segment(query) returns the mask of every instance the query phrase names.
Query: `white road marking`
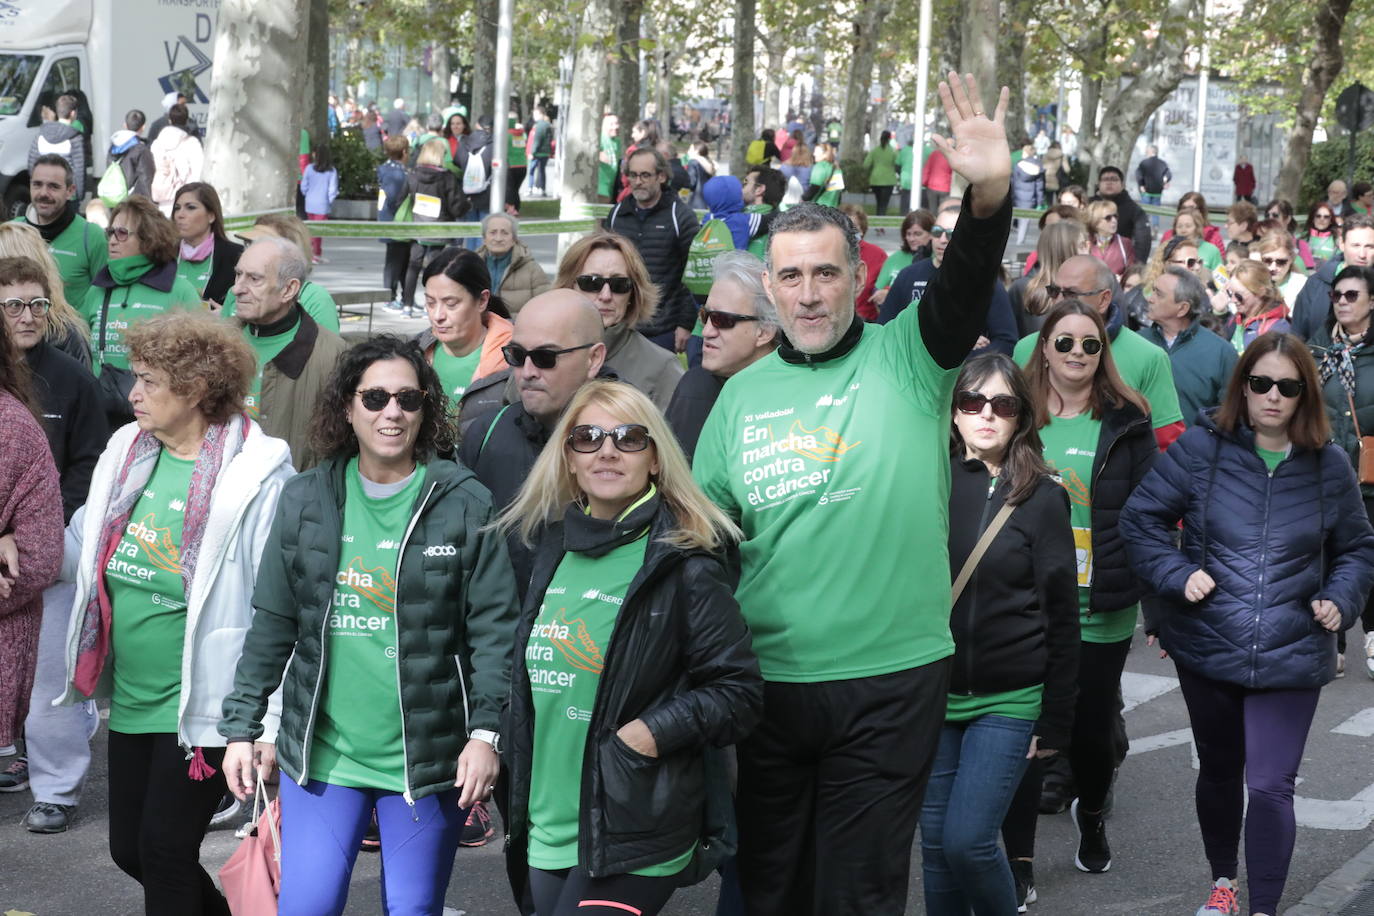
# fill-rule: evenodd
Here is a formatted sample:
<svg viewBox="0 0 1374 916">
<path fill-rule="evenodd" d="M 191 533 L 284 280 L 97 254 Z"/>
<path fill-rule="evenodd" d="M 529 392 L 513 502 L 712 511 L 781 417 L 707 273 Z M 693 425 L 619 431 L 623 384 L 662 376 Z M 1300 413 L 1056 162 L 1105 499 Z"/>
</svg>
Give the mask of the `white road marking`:
<svg viewBox="0 0 1374 916">
<path fill-rule="evenodd" d="M 1123 672 L 1121 686 L 1124 703 L 1124 712 L 1128 712 L 1145 703 L 1161 696 L 1177 688 L 1179 684 L 1178 678 Z"/>
<path fill-rule="evenodd" d="M 1368 738 L 1374 736 L 1374 708 L 1366 708 L 1352 716 L 1331 730 L 1334 733 Z"/>
</svg>

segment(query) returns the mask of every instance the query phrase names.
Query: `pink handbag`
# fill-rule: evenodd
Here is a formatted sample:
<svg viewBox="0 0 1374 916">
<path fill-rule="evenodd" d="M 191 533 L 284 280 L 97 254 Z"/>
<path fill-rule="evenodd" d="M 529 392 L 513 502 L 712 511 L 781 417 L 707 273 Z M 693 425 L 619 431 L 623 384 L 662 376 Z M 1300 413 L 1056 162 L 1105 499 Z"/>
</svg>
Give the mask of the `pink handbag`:
<svg viewBox="0 0 1374 916">
<path fill-rule="evenodd" d="M 233 916 L 276 916 L 281 877 L 280 866 L 280 798 L 266 800 L 266 782 L 260 778 L 254 800 L 253 824 L 248 834 L 219 871 L 220 882 Z"/>
</svg>

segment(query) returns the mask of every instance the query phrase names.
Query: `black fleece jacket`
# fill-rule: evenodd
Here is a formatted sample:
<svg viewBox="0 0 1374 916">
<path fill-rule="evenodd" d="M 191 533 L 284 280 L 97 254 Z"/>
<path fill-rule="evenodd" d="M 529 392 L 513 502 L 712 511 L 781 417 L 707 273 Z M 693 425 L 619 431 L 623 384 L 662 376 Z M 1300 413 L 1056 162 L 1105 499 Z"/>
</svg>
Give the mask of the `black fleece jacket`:
<svg viewBox="0 0 1374 916">
<path fill-rule="evenodd" d="M 987 550 L 952 610 L 950 626 L 956 644 L 949 692 L 961 695 L 984 695 L 1044 684 L 1041 716 L 1035 730 L 1042 748 L 1064 749 L 1069 745 L 1075 701 L 1080 638 L 1075 548 L 1070 525 L 1069 502 L 1065 488 L 1045 476 L 1026 501 L 1017 506 Z M 952 457 L 948 547 L 951 580 L 956 579 L 977 542 L 1005 502 L 1009 490 L 1005 480 L 991 488 L 989 471 L 982 461 Z"/>
<path fill-rule="evenodd" d="M 43 416 L 43 424 L 60 478 L 65 521 L 70 521 L 72 514 L 86 501 L 94 468 L 108 441 L 110 432 L 100 401 L 96 379 L 89 369 L 44 339 L 24 353 L 33 376 Z"/>
<path fill-rule="evenodd" d="M 653 318 L 637 328 L 646 336 L 651 337 L 679 328 L 692 329 L 696 316 L 695 299 L 681 282 L 691 244 L 698 232 L 699 223 L 694 211 L 681 202 L 677 195 L 664 191 L 655 205 L 644 210 L 638 207 L 632 196 L 617 203 L 603 223 L 604 228 L 631 239 L 644 261 L 650 277 L 659 289 L 659 307 Z"/>
</svg>

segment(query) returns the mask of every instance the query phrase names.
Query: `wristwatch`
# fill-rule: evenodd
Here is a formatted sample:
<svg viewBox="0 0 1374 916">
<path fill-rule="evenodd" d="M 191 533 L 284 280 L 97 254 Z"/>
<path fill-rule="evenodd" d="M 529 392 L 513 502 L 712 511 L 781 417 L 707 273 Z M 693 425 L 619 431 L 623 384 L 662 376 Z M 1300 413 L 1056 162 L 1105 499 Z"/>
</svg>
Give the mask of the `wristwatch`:
<svg viewBox="0 0 1374 916">
<path fill-rule="evenodd" d="M 470 732 L 470 738 L 482 741 L 489 744 L 497 754 L 501 754 L 501 745 L 500 736 L 496 731 L 485 729 L 475 729 Z"/>
</svg>

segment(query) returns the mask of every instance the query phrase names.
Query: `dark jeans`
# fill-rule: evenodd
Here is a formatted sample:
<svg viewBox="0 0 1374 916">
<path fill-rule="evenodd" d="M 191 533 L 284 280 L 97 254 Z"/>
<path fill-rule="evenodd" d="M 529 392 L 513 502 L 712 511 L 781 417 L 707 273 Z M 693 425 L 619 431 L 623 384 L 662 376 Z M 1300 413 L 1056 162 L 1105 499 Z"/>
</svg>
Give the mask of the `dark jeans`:
<svg viewBox="0 0 1374 916">
<path fill-rule="evenodd" d="M 1119 760 L 1117 745 L 1113 737 L 1114 725 L 1122 709 L 1120 682 L 1131 639 L 1113 643 L 1081 642 L 1080 647 L 1078 690 L 1069 756 L 1082 809 L 1089 812 L 1102 811 Z"/>
<path fill-rule="evenodd" d="M 384 285 L 388 293 L 394 299 L 400 298 L 404 288 L 410 255 L 411 243 L 406 241 L 387 241 L 385 245 L 384 276 Z M 412 295 L 414 290 L 412 285 Z"/>
<path fill-rule="evenodd" d="M 518 212 L 521 205 L 520 189 L 525 179 L 528 167 L 522 166 L 513 166 L 508 169 L 505 191 L 505 202 L 511 206 Z"/>
<path fill-rule="evenodd" d="M 845 914 L 888 916 L 905 911 L 913 836 L 945 713 L 950 660 L 944 659 L 917 668 L 873 677 L 813 683 L 766 682 L 763 722 L 738 748 L 740 771 L 737 807 L 740 837 L 738 869 L 749 916 L 791 916 Z"/>
<path fill-rule="evenodd" d="M 875 196 L 876 208 L 876 215 L 882 216 L 886 214 L 891 198 L 893 186 L 872 185 L 871 188 Z"/>
<path fill-rule="evenodd" d="M 203 748 L 204 759 L 216 772 L 204 780 L 192 780 L 188 774 L 189 763 L 174 734 L 132 734 L 110 731 L 108 746 L 108 772 L 111 787 L 108 816 L 110 855 L 117 866 L 143 886 L 145 912 L 151 916 L 170 914 L 230 916 L 227 902 L 199 862 L 200 847 L 212 816 L 225 793 L 225 782 L 220 770 L 224 748 Z"/>
<path fill-rule="evenodd" d="M 1175 664 L 1188 711 L 1199 761 L 1195 798 L 1205 851 L 1215 878 L 1238 876 L 1238 848 L 1244 820 L 1249 912 L 1277 913 L 1296 839 L 1293 790 L 1321 688 L 1260 690 L 1214 681 Z"/>
<path fill-rule="evenodd" d="M 623 874 L 591 879 L 581 867 L 549 871 L 530 867 L 529 872 L 530 890 L 534 900 L 536 916 L 625 916 L 630 913 L 651 916 L 658 913 L 677 888 L 676 876 L 652 877 Z"/>
<path fill-rule="evenodd" d="M 943 727 L 920 818 L 924 897 L 927 916 L 1000 916 L 1014 912 L 1017 904 L 1012 873 L 997 841 L 999 829 L 1022 776 L 1035 722 L 989 714 L 967 723 L 947 723 Z"/>
<path fill-rule="evenodd" d="M 530 172 L 530 183 L 532 191 L 537 190 L 541 192 L 546 192 L 546 176 L 549 157 L 533 157 L 531 161 Z"/>
</svg>

